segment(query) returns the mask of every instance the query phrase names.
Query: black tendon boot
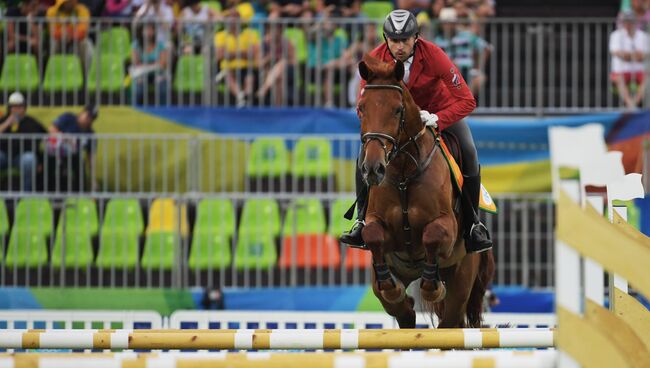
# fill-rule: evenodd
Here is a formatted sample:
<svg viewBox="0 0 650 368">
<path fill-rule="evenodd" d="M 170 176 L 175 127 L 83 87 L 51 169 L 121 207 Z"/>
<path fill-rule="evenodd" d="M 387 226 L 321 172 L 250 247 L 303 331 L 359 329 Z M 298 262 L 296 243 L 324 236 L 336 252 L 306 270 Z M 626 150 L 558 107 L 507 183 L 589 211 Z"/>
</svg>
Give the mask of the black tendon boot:
<svg viewBox="0 0 650 368">
<path fill-rule="evenodd" d="M 463 198 L 463 212 L 465 239 L 465 245 L 467 253 L 482 252 L 491 249 L 493 245 L 488 231 L 484 224 L 480 223 L 479 212 L 479 200 L 481 179 L 480 174 L 476 176 L 464 176 L 464 181 L 462 194 Z"/>
</svg>

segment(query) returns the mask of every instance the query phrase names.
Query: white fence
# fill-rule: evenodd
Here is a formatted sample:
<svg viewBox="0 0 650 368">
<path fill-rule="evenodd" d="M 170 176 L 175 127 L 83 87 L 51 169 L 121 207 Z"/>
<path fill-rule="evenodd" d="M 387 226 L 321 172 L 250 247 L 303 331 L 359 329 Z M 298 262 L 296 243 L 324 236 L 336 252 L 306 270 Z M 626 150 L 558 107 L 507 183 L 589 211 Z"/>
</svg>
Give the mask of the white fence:
<svg viewBox="0 0 650 368">
<path fill-rule="evenodd" d="M 384 329 L 399 328 L 394 318 L 382 312 L 284 312 L 236 311 L 175 311 L 169 318 L 169 328 L 176 329 L 318 329 L 345 328 L 368 329 Z M 484 325 L 495 328 L 503 327 L 542 328 L 555 326 L 557 320 L 553 314 L 525 314 L 503 313 L 486 313 L 484 317 Z M 418 328 L 432 327 L 431 316 L 425 313 L 418 313 L 416 317 L 416 324 Z M 437 323 L 436 318 L 432 321 Z"/>
<path fill-rule="evenodd" d="M 163 317 L 155 311 L 148 311 L 50 310 L 2 310 L 0 314 L 0 330 L 39 329 L 83 329 L 87 330 L 108 329 L 121 329 L 125 330 L 138 329 L 308 329 L 333 329 L 337 328 L 350 329 L 387 329 L 398 328 L 396 321 L 384 312 L 322 312 L 242 311 L 213 311 L 177 310 L 168 317 Z M 554 314 L 541 314 L 485 313 L 484 318 L 484 325 L 493 328 L 517 327 L 522 328 L 552 328 L 557 324 Z M 427 313 L 417 313 L 417 328 L 431 327 L 431 318 Z"/>
<path fill-rule="evenodd" d="M 11 36 L 5 31 L 0 38 L 2 59 L 8 66 L 15 59 L 27 64 L 23 70 L 6 67 L 5 81 L 0 80 L 0 105 L 17 86 L 27 92 L 30 103 L 44 106 L 79 105 L 91 101 L 117 105 L 236 106 L 334 107 L 347 108 L 354 105 L 356 93 L 355 66 L 363 53 L 372 49 L 382 41 L 376 23 L 354 19 L 322 19 L 306 23 L 294 19 L 237 21 L 227 18 L 218 22 L 187 25 L 155 24 L 159 37 L 164 37 L 166 61 L 154 69 L 145 70 L 131 59 L 130 40 L 137 40 L 142 25 L 119 19 L 94 19 L 89 23 L 86 37 L 68 43 L 46 36 L 50 21 L 43 19 L 5 18 L 0 20 L 1 29 L 12 23 L 29 23 L 29 35 L 38 39 L 30 50 L 9 49 Z M 616 20 L 607 18 L 526 18 L 522 19 L 494 18 L 481 23 L 452 25 L 458 30 L 470 29 L 480 40 L 470 47 L 470 55 L 459 67 L 479 100 L 477 112 L 502 114 L 507 113 L 547 114 L 620 110 L 625 107 L 610 80 L 609 36 L 616 28 Z M 246 34 L 253 46 L 234 52 L 215 41 L 214 34 L 227 31 L 236 34 Z M 421 25 L 423 37 L 434 40 L 442 35 L 442 27 L 435 23 Z M 234 58 L 240 61 L 238 67 L 227 67 L 222 61 Z M 274 35 L 286 40 L 264 45 L 266 38 Z M 450 47 L 447 51 L 452 57 L 468 52 Z M 201 30 L 199 39 L 186 29 Z M 271 70 L 274 65 L 284 65 L 279 73 Z M 62 86 L 53 82 L 60 79 L 69 81 Z M 641 105 L 648 106 L 647 96 Z M 252 81 L 253 89 L 245 87 Z M 261 88 L 266 83 L 271 88 Z"/>
<path fill-rule="evenodd" d="M 160 329 L 164 328 L 163 319 L 156 311 L 107 311 L 95 310 L 89 311 L 75 310 L 0 310 L 0 323 L 1 329 L 118 329 Z"/>
</svg>

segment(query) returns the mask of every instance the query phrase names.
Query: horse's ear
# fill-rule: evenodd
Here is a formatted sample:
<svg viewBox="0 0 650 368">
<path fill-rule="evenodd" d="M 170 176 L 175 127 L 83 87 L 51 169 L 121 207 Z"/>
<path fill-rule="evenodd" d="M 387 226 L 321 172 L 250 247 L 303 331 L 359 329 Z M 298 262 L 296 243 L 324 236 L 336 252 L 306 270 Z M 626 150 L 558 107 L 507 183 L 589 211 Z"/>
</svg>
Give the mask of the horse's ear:
<svg viewBox="0 0 650 368">
<path fill-rule="evenodd" d="M 396 79 L 400 82 L 402 81 L 405 73 L 405 70 L 403 62 L 399 60 L 397 60 L 395 64 L 394 73 Z"/>
<path fill-rule="evenodd" d="M 370 79 L 371 73 L 371 72 L 367 65 L 365 61 L 360 61 L 358 65 L 358 68 L 360 75 L 363 80 L 367 81 Z"/>
</svg>

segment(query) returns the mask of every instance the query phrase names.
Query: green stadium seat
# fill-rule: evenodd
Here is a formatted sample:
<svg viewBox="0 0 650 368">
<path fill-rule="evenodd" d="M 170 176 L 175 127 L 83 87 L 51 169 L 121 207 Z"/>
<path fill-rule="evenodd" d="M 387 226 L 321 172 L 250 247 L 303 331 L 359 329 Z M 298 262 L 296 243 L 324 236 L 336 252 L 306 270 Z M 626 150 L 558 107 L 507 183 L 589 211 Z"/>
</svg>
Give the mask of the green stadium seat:
<svg viewBox="0 0 650 368">
<path fill-rule="evenodd" d="M 235 211 L 231 200 L 214 198 L 210 199 L 204 199 L 199 202 L 197 210 L 197 216 L 196 223 L 194 228 L 195 232 L 213 232 L 227 236 L 233 236 L 235 232 Z"/>
<path fill-rule="evenodd" d="M 394 8 L 393 2 L 389 1 L 364 1 L 361 5 L 361 13 L 371 20 L 383 20 Z"/>
<path fill-rule="evenodd" d="M 114 268 L 119 269 L 134 269 L 138 262 L 138 251 L 139 245 L 138 240 L 138 236 L 135 232 L 119 231 L 103 231 L 100 236 L 100 240 L 99 249 L 96 261 L 96 266 L 106 269 Z"/>
<path fill-rule="evenodd" d="M 161 269 L 170 270 L 174 265 L 177 251 L 180 239 L 178 233 L 174 232 L 162 232 L 151 232 L 147 234 L 141 264 L 144 269 Z"/>
<path fill-rule="evenodd" d="M 205 73 L 204 69 L 205 61 L 202 55 L 184 55 L 179 58 L 176 68 L 174 79 L 174 89 L 178 92 L 184 92 L 199 93 L 203 90 L 205 78 Z"/>
<path fill-rule="evenodd" d="M 28 231 L 45 235 L 43 236 L 48 236 L 52 233 L 53 227 L 53 213 L 51 205 L 47 199 L 37 198 L 27 198 L 19 201 L 15 212 L 15 216 L 13 230 Z"/>
<path fill-rule="evenodd" d="M 194 270 L 198 269 L 203 270 L 216 269 L 220 269 L 228 267 L 231 261 L 231 250 L 230 237 L 224 234 L 220 234 L 213 231 L 195 231 L 193 237 L 189 260 L 190 269 Z"/>
<path fill-rule="evenodd" d="M 305 34 L 302 28 L 295 28 L 286 28 L 284 31 L 284 35 L 294 47 L 297 61 L 302 64 L 307 61 L 307 56 L 308 50 L 306 38 Z"/>
<path fill-rule="evenodd" d="M 279 207 L 277 202 L 272 199 L 252 199 L 245 202 L 243 209 L 239 229 L 239 236 L 240 238 L 246 234 L 267 234 L 273 237 L 280 235 L 281 225 Z"/>
<path fill-rule="evenodd" d="M 292 169 L 292 174 L 297 177 L 318 177 L 325 178 L 333 174 L 333 161 L 330 143 L 327 139 L 321 138 L 313 138 L 303 138 L 299 139 L 294 149 L 294 153 Z"/>
<path fill-rule="evenodd" d="M 98 58 L 94 57 L 91 64 L 88 75 L 87 74 L 88 88 L 94 92 L 98 87 L 100 91 L 107 92 L 116 92 L 123 88 L 125 76 L 123 61 L 119 55 L 102 54 L 99 60 L 99 72 L 97 69 Z"/>
<path fill-rule="evenodd" d="M 54 248 L 51 255 L 52 261 L 52 266 L 58 268 L 62 267 L 69 268 L 83 268 L 91 265 L 93 261 L 93 255 L 91 237 L 88 231 L 83 229 L 68 229 L 65 233 L 65 242 L 63 238 L 64 232 L 58 228 Z"/>
<path fill-rule="evenodd" d="M 57 229 L 57 235 L 61 230 L 64 220 L 67 231 L 84 231 L 92 236 L 98 234 L 98 220 L 96 204 L 92 199 L 86 198 L 70 198 L 66 200 L 65 218 L 60 214 Z"/>
<path fill-rule="evenodd" d="M 4 200 L 0 200 L 0 237 L 4 238 L 9 232 L 10 228 L 10 224 L 5 202 Z M 2 259 L 2 255 L 0 251 L 0 259 Z M 0 243 L 0 244 L 4 244 L 4 242 Z"/>
<path fill-rule="evenodd" d="M 39 76 L 39 71 L 35 56 L 28 54 L 9 54 L 5 58 L 0 76 L 0 90 L 4 90 L 13 91 L 17 90 L 22 91 L 33 91 L 38 87 L 40 79 Z"/>
<path fill-rule="evenodd" d="M 83 86 L 83 70 L 78 56 L 71 54 L 59 54 L 50 56 L 49 60 L 47 64 L 44 79 L 43 87 L 46 92 L 68 92 L 79 91 Z"/>
<path fill-rule="evenodd" d="M 15 226 L 11 233 L 6 258 L 6 266 L 23 268 L 21 267 L 33 268 L 46 265 L 48 255 L 47 250 L 46 237 L 44 234 L 33 229 L 16 229 Z"/>
<path fill-rule="evenodd" d="M 98 44 L 98 48 L 103 57 L 107 55 L 114 55 L 118 57 L 121 63 L 129 59 L 131 55 L 131 39 L 129 31 L 126 27 L 118 26 L 105 31 L 100 32 Z"/>
<path fill-rule="evenodd" d="M 285 217 L 283 228 L 283 237 L 291 236 L 294 234 L 318 234 L 325 233 L 326 229 L 325 215 L 320 200 L 316 199 L 297 199 L 289 207 Z"/>
<path fill-rule="evenodd" d="M 138 201 L 134 199 L 111 199 L 108 203 L 106 208 L 104 221 L 102 227 L 102 232 L 111 232 L 116 233 L 125 232 L 137 234 L 141 234 L 145 228 L 140 205 Z"/>
<path fill-rule="evenodd" d="M 281 177 L 287 175 L 289 171 L 289 153 L 284 141 L 282 138 L 266 137 L 256 139 L 251 145 L 247 168 L 248 177 Z"/>
<path fill-rule="evenodd" d="M 235 231 L 235 212 L 231 201 L 226 199 L 205 199 L 200 201 L 197 210 L 197 216 L 189 259 L 189 264 L 191 269 L 217 269 L 228 267 L 231 261 L 231 253 L 230 240 Z"/>
<path fill-rule="evenodd" d="M 344 232 L 349 230 L 354 222 L 354 220 L 348 220 L 343 217 L 347 211 L 354 202 L 354 199 L 345 199 L 341 198 L 332 202 L 330 210 L 328 235 L 329 234 L 335 237 L 339 236 Z"/>
<path fill-rule="evenodd" d="M 274 239 L 271 234 L 262 232 L 241 232 L 238 239 L 234 263 L 236 268 L 240 270 L 245 269 L 268 269 L 275 266 L 277 259 L 277 253 Z"/>
</svg>

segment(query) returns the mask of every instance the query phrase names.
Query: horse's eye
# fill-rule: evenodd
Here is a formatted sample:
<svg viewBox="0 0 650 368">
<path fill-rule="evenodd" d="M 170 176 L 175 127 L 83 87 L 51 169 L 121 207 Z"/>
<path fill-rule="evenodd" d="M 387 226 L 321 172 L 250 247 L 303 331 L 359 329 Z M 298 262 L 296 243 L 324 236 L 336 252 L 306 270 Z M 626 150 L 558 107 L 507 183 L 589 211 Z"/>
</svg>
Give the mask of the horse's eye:
<svg viewBox="0 0 650 368">
<path fill-rule="evenodd" d="M 363 105 L 359 105 L 357 108 L 357 111 L 359 115 L 363 114 L 364 112 L 364 107 Z"/>
<path fill-rule="evenodd" d="M 396 108 L 394 113 L 395 113 L 396 116 L 400 116 L 401 115 L 403 111 L 403 106 L 402 108 L 401 106 Z"/>
</svg>

